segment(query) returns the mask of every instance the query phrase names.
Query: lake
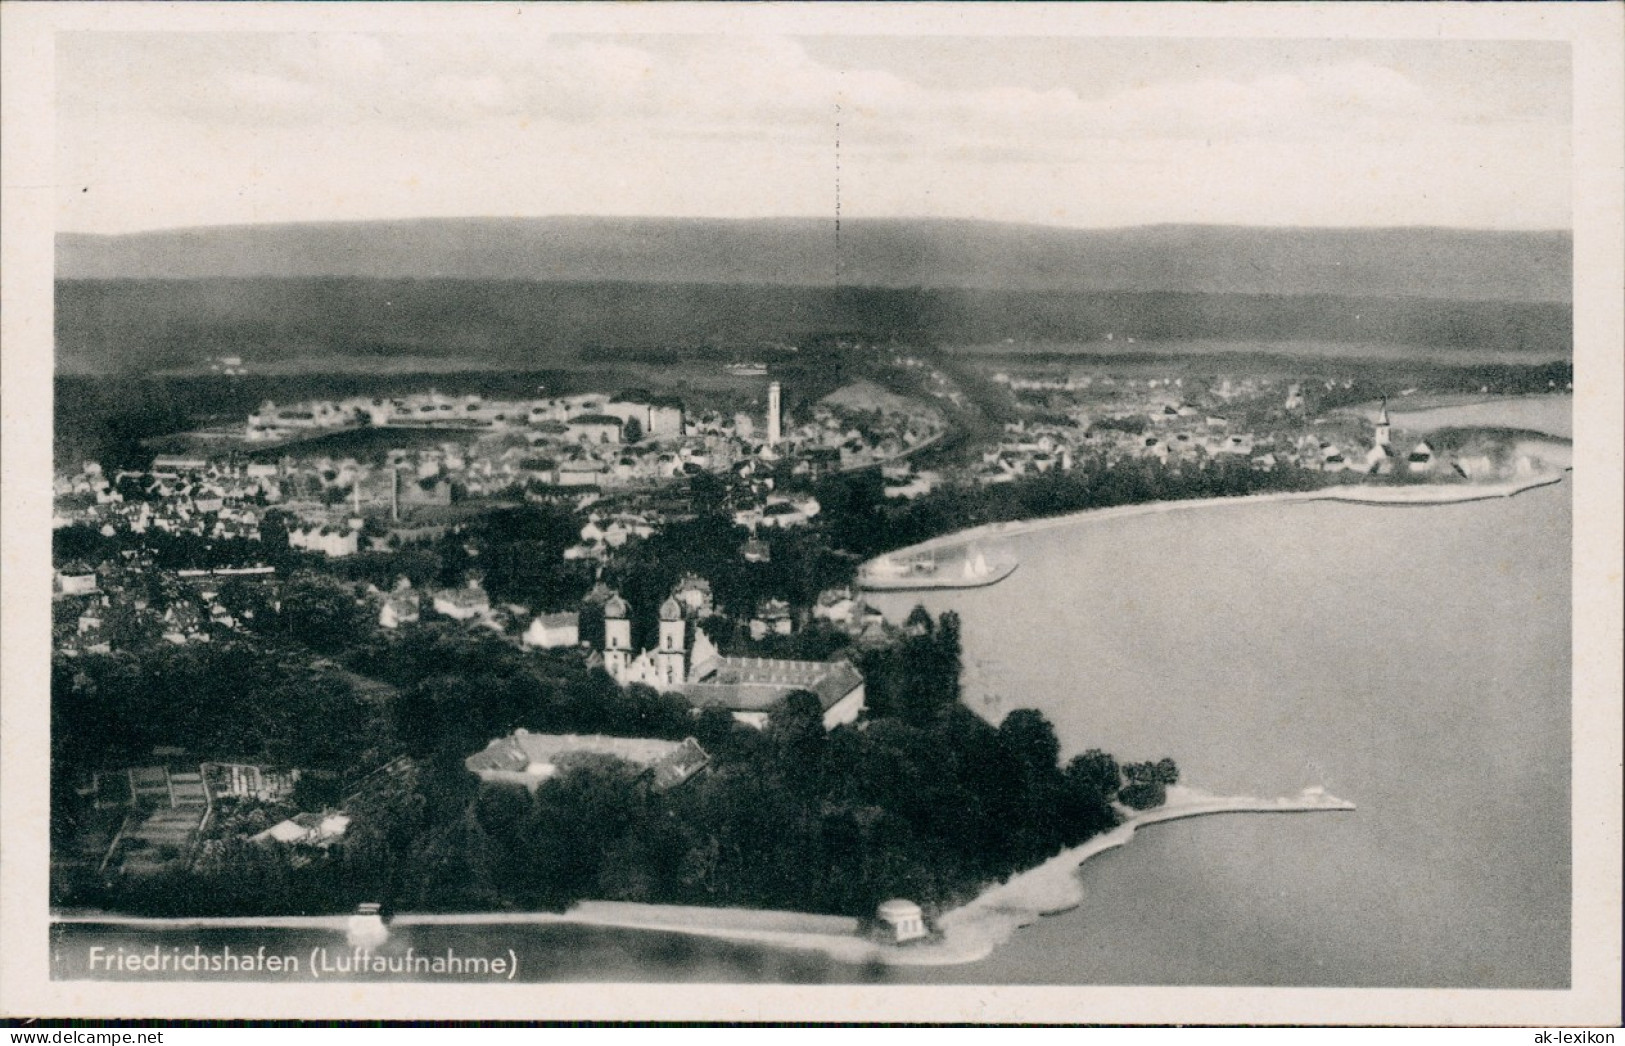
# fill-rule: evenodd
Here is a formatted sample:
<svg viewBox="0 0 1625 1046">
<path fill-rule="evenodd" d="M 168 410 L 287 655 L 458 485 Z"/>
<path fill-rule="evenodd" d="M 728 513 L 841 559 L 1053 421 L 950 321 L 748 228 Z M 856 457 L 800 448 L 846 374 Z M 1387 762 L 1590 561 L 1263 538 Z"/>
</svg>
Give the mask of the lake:
<svg viewBox="0 0 1625 1046">
<path fill-rule="evenodd" d="M 1083 867 L 1086 901 L 1076 910 L 1035 924 L 979 965 L 900 973 L 908 979 L 1000 983 L 1559 987 L 1568 982 L 1570 867 L 1570 483 L 1505 499 L 1421 508 L 1313 502 L 1212 507 L 1062 527 L 984 545 L 1023 560 L 1010 580 L 983 590 L 924 594 L 928 609 L 962 614 L 969 700 L 992 719 L 1015 707 L 1039 707 L 1054 723 L 1067 753 L 1098 746 L 1131 761 L 1173 756 L 1188 784 L 1215 792 L 1275 797 L 1315 784 L 1359 806 L 1355 814 L 1216 817 L 1155 827 Z M 898 593 L 876 600 L 889 615 L 905 613 L 914 599 Z"/>
<path fill-rule="evenodd" d="M 521 981 L 837 982 L 1558 988 L 1568 984 L 1570 884 L 1570 481 L 1507 499 L 1428 507 L 1319 503 L 1253 503 L 1080 523 L 984 543 L 1022 560 L 1014 576 L 988 589 L 923 594 L 932 612 L 955 608 L 963 617 L 968 701 L 993 720 L 1017 706 L 1044 710 L 1068 754 L 1098 746 L 1131 761 L 1173 756 L 1185 783 L 1214 792 L 1275 797 L 1315 784 L 1358 805 L 1356 813 L 1216 816 L 1155 826 L 1081 868 L 1086 897 L 1078 909 L 1031 924 L 981 963 L 939 968 L 852 967 L 818 956 L 657 933 L 565 926 L 397 927 L 388 948 L 516 954 Z M 69 925 L 56 930 L 56 975 L 84 977 L 89 948 L 259 947 L 305 956 L 315 947 L 343 948 L 342 934 L 310 930 L 141 932 Z M 908 612 L 916 595 L 894 594 L 874 599 L 895 620 Z"/>
</svg>

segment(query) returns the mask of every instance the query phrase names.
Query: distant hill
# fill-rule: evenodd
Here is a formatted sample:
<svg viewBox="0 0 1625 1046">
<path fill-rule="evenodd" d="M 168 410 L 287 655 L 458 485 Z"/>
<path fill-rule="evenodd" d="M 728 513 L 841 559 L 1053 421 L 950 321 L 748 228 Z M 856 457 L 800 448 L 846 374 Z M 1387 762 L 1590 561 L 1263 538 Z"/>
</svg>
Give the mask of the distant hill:
<svg viewBox="0 0 1625 1046">
<path fill-rule="evenodd" d="M 838 269 L 834 222 L 814 219 L 715 220 L 557 217 L 514 219 L 483 218 L 216 227 L 106 236 L 62 233 L 57 239 L 57 276 L 66 280 L 338 277 L 393 280 L 437 279 L 604 283 L 765 285 L 798 287 L 955 288 L 998 291 L 1113 292 L 1444 299 L 1457 301 L 1568 302 L 1571 296 L 1571 235 L 1566 232 L 1500 232 L 1421 228 L 1371 229 L 1290 229 L 1207 226 L 1156 226 L 1111 230 L 1084 230 L 957 220 L 849 220 L 841 222 Z"/>
<path fill-rule="evenodd" d="M 839 340 L 884 344 L 963 346 L 1006 342 L 1028 345 L 1098 341 L 1111 331 L 1120 345 L 1212 339 L 1259 343 L 1318 342 L 1401 346 L 1417 359 L 1471 359 L 1483 351 L 1544 361 L 1571 357 L 1572 313 L 1566 304 L 1407 298 L 1212 294 L 1181 292 L 1101 292 L 600 282 L 538 282 L 462 279 L 326 279 L 58 280 L 56 293 L 55 338 L 59 373 L 112 373 L 195 367 L 208 357 L 230 353 L 257 369 L 328 357 L 390 369 L 397 360 L 447 360 L 477 367 L 540 368 L 601 362 L 757 359 L 770 345 L 812 346 Z"/>
</svg>

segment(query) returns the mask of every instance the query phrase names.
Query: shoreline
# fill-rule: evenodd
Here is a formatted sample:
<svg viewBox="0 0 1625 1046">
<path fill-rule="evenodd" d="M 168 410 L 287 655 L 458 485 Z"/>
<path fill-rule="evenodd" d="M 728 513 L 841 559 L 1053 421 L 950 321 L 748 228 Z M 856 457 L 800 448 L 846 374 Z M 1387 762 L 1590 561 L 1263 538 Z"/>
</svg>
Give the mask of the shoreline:
<svg viewBox="0 0 1625 1046">
<path fill-rule="evenodd" d="M 1569 470 L 1539 473 L 1519 480 L 1490 484 L 1424 484 L 1397 486 L 1358 484 L 1340 485 L 1308 491 L 1288 491 L 1236 496 L 1159 501 L 1081 510 L 1056 516 L 982 524 L 890 551 L 860 564 L 859 570 L 869 568 L 879 559 L 948 550 L 969 542 L 1017 537 L 1063 526 L 1198 509 L 1282 503 L 1304 503 L 1327 501 L 1384 506 L 1437 506 L 1507 498 L 1534 489 L 1560 483 Z"/>
<path fill-rule="evenodd" d="M 737 908 L 710 908 L 599 901 L 582 901 L 566 912 L 406 913 L 391 919 L 388 926 L 427 926 L 570 925 L 651 932 L 666 932 L 797 951 L 813 951 L 847 964 L 956 965 L 982 960 L 1018 929 L 1046 916 L 1077 906 L 1084 893 L 1076 874 L 1087 860 L 1127 844 L 1139 828 L 1181 819 L 1229 813 L 1290 813 L 1355 810 L 1354 805 L 1311 787 L 1295 796 L 1274 799 L 1216 796 L 1182 786 L 1171 786 L 1164 806 L 1128 815 L 1121 825 L 986 889 L 973 900 L 939 917 L 937 937 L 901 948 L 858 936 L 859 920 L 850 917 Z M 349 933 L 354 915 L 237 917 L 152 918 L 105 913 L 51 914 L 52 925 L 95 925 L 166 931 L 197 929 L 302 929 Z"/>
</svg>

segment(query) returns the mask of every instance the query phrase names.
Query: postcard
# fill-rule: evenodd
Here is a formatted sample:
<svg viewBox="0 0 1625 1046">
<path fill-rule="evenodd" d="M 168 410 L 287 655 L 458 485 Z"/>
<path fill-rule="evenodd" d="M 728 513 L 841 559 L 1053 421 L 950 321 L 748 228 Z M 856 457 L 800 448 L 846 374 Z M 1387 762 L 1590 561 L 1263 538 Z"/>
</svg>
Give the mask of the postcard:
<svg viewBox="0 0 1625 1046">
<path fill-rule="evenodd" d="M 12 4 L 5 18 L 4 1013 L 48 1017 L 1580 1025 L 1618 1023 L 1620 975 L 1621 14 L 1619 5 L 836 5 Z"/>
</svg>

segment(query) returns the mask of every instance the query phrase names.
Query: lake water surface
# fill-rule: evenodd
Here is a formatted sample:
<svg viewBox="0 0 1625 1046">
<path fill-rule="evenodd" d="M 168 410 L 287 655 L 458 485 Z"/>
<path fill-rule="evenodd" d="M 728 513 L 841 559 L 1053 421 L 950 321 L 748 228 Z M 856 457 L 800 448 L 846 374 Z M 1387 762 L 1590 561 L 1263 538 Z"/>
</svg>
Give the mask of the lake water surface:
<svg viewBox="0 0 1625 1046">
<path fill-rule="evenodd" d="M 1030 927 L 982 964 L 902 974 L 910 979 L 1028 983 L 1560 987 L 1568 981 L 1570 868 L 1570 484 L 1566 482 L 1507 499 L 1423 508 L 1312 502 L 1209 507 L 1038 531 L 1003 543 L 1023 564 L 1009 580 L 985 590 L 927 594 L 926 607 L 962 614 L 971 702 L 992 719 L 1014 707 L 1039 707 L 1051 718 L 1067 752 L 1099 746 L 1125 759 L 1176 758 L 1185 783 L 1220 793 L 1277 796 L 1315 784 L 1359 806 L 1353 814 L 1215 817 L 1154 827 L 1083 867 L 1084 905 Z M 880 602 L 889 615 L 907 611 L 911 598 L 897 593 Z"/>
</svg>

